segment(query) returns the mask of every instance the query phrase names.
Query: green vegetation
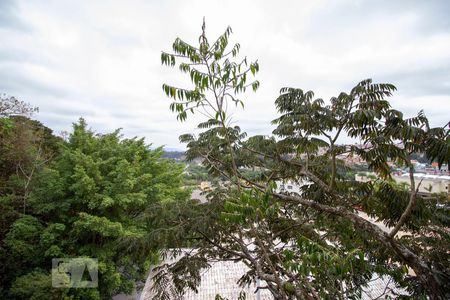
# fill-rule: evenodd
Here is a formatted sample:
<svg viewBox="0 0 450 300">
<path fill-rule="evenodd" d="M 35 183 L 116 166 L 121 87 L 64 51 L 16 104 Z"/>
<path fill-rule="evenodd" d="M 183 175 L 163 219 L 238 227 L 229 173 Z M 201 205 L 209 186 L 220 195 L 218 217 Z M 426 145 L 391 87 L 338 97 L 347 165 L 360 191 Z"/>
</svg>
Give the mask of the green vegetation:
<svg viewBox="0 0 450 300">
<path fill-rule="evenodd" d="M 419 192 L 413 174 L 412 154 L 422 153 L 440 165 L 450 162 L 450 130 L 446 127 L 431 127 L 423 112 L 409 119 L 387 102 L 396 89 L 394 85 L 363 80 L 350 90 L 326 101 L 314 98 L 314 93 L 297 88 L 283 88 L 274 103 L 280 116 L 271 123 L 276 126 L 272 136 L 248 136 L 232 119 L 232 108 L 244 106 L 243 96 L 247 90 L 257 91 L 259 64 L 239 55 L 240 44 L 229 47 L 230 27 L 210 45 L 204 27 L 197 47 L 176 38 L 172 53 L 162 52 L 161 63 L 170 67 L 176 66 L 191 79 L 191 89 L 185 89 L 165 84 L 162 89 L 172 101 L 170 108 L 182 122 L 192 113 L 200 112 L 207 117 L 198 125 L 199 135 L 185 134 L 179 139 L 187 145 L 186 160 L 200 160 L 203 164 L 185 166 L 165 157 L 162 149 L 151 150 L 142 138 L 124 139 L 118 131 L 107 134 L 95 134 L 81 118 L 66 140 L 55 136 L 49 128 L 29 117 L 37 110 L 13 97 L 1 97 L 0 109 L 0 299 L 109 299 L 117 293 L 129 293 L 144 277 L 150 266 L 169 256 L 178 256 L 182 248 L 196 248 L 182 258 L 155 269 L 153 280 L 157 300 L 179 298 L 188 289 L 197 290 L 202 272 L 213 261 L 227 260 L 244 262 L 248 267 L 237 284 L 244 285 L 261 281 L 276 299 L 359 299 L 363 290 L 374 276 L 386 276 L 410 294 L 398 298 L 450 299 L 450 256 L 449 211 L 441 208 L 443 200 L 437 195 L 423 197 Z M 99 286 L 91 289 L 51 288 L 51 259 L 93 256 L 99 260 Z M 371 182 L 354 182 L 353 174 L 366 169 L 350 169 L 337 157 L 345 153 L 361 156 L 376 175 Z M 208 194 L 206 204 L 189 200 L 190 189 L 200 181 L 211 181 L 217 185 Z M 390 161 L 410 170 L 410 184 L 395 184 L 391 179 Z M 298 183 L 300 193 L 278 192 L 277 185 L 284 181 Z M 341 136 L 358 139 L 365 146 L 345 148 L 337 143 Z M 387 233 L 356 211 L 354 207 L 361 207 L 368 215 L 391 227 Z"/>
<path fill-rule="evenodd" d="M 221 180 L 225 180 L 225 178 L 211 175 L 208 171 L 208 170 L 205 166 L 193 163 L 194 164 L 188 164 L 186 169 L 185 172 L 185 179 L 186 184 L 190 186 L 197 186 L 199 183 L 204 181 L 212 183 L 213 185 L 217 185 Z"/>
<path fill-rule="evenodd" d="M 157 216 L 153 215 L 152 207 L 160 205 L 170 206 L 172 202 L 184 202 L 190 192 L 182 188 L 183 179 L 182 174 L 184 166 L 162 158 L 162 149 L 151 150 L 142 139 L 123 139 L 118 131 L 108 134 L 96 134 L 89 129 L 83 119 L 73 125 L 73 131 L 66 141 L 54 136 L 51 131 L 40 123 L 25 117 L 5 115 L 1 118 L 0 136 L 1 167 L 0 182 L 0 280 L 1 284 L 0 299 L 110 299 L 116 293 L 131 293 L 136 282 L 144 280 L 150 264 L 157 261 L 158 244 L 149 242 L 148 236 L 157 229 L 155 225 Z M 51 287 L 51 258 L 68 258 L 72 257 L 93 257 L 99 260 L 99 289 L 56 289 Z M 25 114 L 25 111 L 14 112 Z"/>
<path fill-rule="evenodd" d="M 193 241 L 197 251 L 156 274 L 154 278 L 159 300 L 182 294 L 186 286 L 194 290 L 200 281 L 200 270 L 215 260 L 243 261 L 249 269 L 243 274 L 238 283 L 244 285 L 261 279 L 276 299 L 359 299 L 363 289 L 374 276 L 388 276 L 397 286 L 408 290 L 409 296 L 395 295 L 401 298 L 450 299 L 450 238 L 448 226 L 436 208 L 439 198 L 424 199 L 417 191 L 413 175 L 408 189 L 392 182 L 389 162 L 393 161 L 413 172 L 411 153 L 422 153 L 441 164 L 450 162 L 450 130 L 445 127 L 431 128 L 423 111 L 413 118 L 407 118 L 387 102 L 396 89 L 394 85 L 363 80 L 348 92 L 343 92 L 327 101 L 314 98 L 314 93 L 297 88 L 282 88 L 275 104 L 280 116 L 271 122 L 276 126 L 272 136 L 247 136 L 232 120 L 232 104 L 244 107 L 242 96 L 248 88 L 257 89 L 260 82 L 249 79 L 257 74 L 259 65 L 239 56 L 240 44 L 229 45 L 230 29 L 210 44 L 204 26 L 197 46 L 177 38 L 173 44 L 173 53 L 162 52 L 161 63 L 170 67 L 176 66 L 191 79 L 191 87 L 187 89 L 164 84 L 163 89 L 172 102 L 170 107 L 180 121 L 186 120 L 191 113 L 201 112 L 207 118 L 197 126 L 201 131 L 198 135 L 186 134 L 179 139 L 187 145 L 186 160 L 200 158 L 211 175 L 225 177 L 232 185 L 211 191 L 208 203 L 198 204 L 172 222 L 177 225 L 173 235 Z M 379 177 L 375 182 L 359 183 L 346 178 L 345 166 L 337 157 L 344 152 L 360 156 Z M 287 180 L 301 183 L 300 194 L 277 192 L 277 182 Z M 355 211 L 355 206 L 362 206 L 368 214 L 391 227 L 387 233 Z M 351 146 L 349 150 L 336 144 L 341 135 L 361 140 L 364 147 Z M 260 170 L 256 175 L 241 170 Z M 397 234 L 401 231 L 407 234 L 401 237 Z M 166 287 L 172 280 L 172 289 Z"/>
<path fill-rule="evenodd" d="M 204 166 L 195 164 L 189 164 L 186 170 L 186 178 L 195 184 L 202 181 L 209 181 L 215 178 L 209 174 L 207 170 Z"/>
</svg>

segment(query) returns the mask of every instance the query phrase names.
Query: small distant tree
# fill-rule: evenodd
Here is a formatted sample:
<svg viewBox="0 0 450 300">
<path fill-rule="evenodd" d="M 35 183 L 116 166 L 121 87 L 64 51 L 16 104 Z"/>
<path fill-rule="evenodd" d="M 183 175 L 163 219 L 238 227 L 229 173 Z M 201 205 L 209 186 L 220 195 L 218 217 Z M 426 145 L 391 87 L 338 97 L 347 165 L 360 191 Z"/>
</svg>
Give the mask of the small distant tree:
<svg viewBox="0 0 450 300">
<path fill-rule="evenodd" d="M 16 97 L 5 94 L 0 94 L 0 118 L 8 117 L 13 115 L 30 116 L 34 113 L 38 111 L 38 108 L 34 107 L 27 103 L 16 98 Z"/>
<path fill-rule="evenodd" d="M 410 158 L 411 153 L 423 153 L 442 164 L 450 161 L 450 139 L 448 127 L 431 128 L 423 111 L 413 118 L 405 118 L 401 112 L 392 108 L 387 100 L 396 89 L 394 85 L 374 83 L 369 79 L 362 81 L 347 93 L 343 92 L 327 101 L 315 99 L 313 92 L 295 88 L 283 88 L 275 103 L 280 116 L 272 122 L 277 126 L 272 136 L 248 136 L 231 123 L 230 104 L 244 105 L 240 96 L 250 87 L 257 90 L 259 81 L 247 81 L 259 71 L 259 65 L 244 58 L 236 61 L 240 47 L 238 43 L 228 50 L 230 27 L 212 44 L 207 41 L 204 23 L 197 47 L 177 38 L 173 45 L 173 53 L 162 52 L 161 58 L 163 65 L 176 66 L 190 77 L 193 88 L 185 89 L 163 84 L 163 90 L 173 101 L 170 106 L 180 121 L 186 120 L 189 113 L 203 113 L 207 119 L 197 127 L 204 130 L 196 136 L 187 133 L 179 138 L 188 145 L 187 159 L 201 158 L 211 174 L 226 177 L 231 184 L 225 188 L 218 187 L 208 195 L 209 202 L 195 206 L 172 220 L 177 225 L 172 232 L 174 236 L 195 241 L 196 252 L 163 269 L 154 278 L 155 290 L 168 288 L 168 278 L 172 280 L 171 288 L 181 295 L 187 287 L 195 290 L 200 281 L 199 270 L 215 260 L 242 261 L 248 268 L 237 284 L 245 285 L 261 279 L 266 283 L 261 288 L 269 289 L 276 299 L 340 299 L 360 297 L 364 288 L 374 276 L 387 275 L 399 286 L 407 289 L 411 295 L 441 299 L 450 298 L 450 244 L 448 213 L 436 208 L 437 198 L 426 199 L 418 193 L 420 182 L 416 182 Z M 378 176 L 374 181 L 361 183 L 343 178 L 345 165 L 337 157 L 345 152 L 361 156 Z M 409 168 L 410 184 L 408 189 L 401 188 L 391 180 L 390 160 Z M 358 213 L 354 206 L 363 207 L 366 213 L 391 227 L 388 233 Z M 276 186 L 285 180 L 300 184 L 300 193 L 280 192 Z M 362 146 L 343 147 L 338 145 L 338 138 L 345 135 L 362 141 Z M 259 176 L 248 178 L 242 168 L 260 169 Z M 400 238 L 399 231 L 407 233 Z"/>
</svg>

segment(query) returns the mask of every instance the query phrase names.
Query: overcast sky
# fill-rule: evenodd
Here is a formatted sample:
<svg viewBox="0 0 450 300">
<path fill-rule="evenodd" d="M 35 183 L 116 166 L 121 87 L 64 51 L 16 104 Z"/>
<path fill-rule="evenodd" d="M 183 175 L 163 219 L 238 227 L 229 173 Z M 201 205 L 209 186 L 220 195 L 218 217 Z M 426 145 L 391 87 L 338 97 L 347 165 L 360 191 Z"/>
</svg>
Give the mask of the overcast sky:
<svg viewBox="0 0 450 300">
<path fill-rule="evenodd" d="M 347 91 L 362 79 L 372 78 L 376 81 L 394 83 L 399 90 L 391 100 L 394 107 L 412 115 L 423 109 L 434 125 L 443 125 L 450 120 L 450 1 L 272 1 L 75 1 L 20 1 L 0 0 L 0 93 L 8 93 L 39 107 L 40 111 L 35 117 L 57 132 L 70 131 L 71 123 L 83 116 L 94 130 L 105 133 L 121 127 L 126 137 L 144 136 L 148 142 L 173 148 L 185 148 L 177 142 L 180 134 L 194 131 L 196 119 L 183 123 L 177 122 L 174 114 L 169 111 L 169 102 L 161 88 L 162 83 L 181 82 L 177 70 L 160 66 L 160 50 L 170 50 L 172 43 L 177 36 L 195 44 L 200 34 L 202 17 L 206 16 L 208 37 L 212 40 L 230 25 L 234 30 L 233 39 L 241 44 L 241 53 L 260 62 L 260 89 L 246 98 L 246 109 L 235 114 L 242 128 L 251 134 L 269 134 L 272 129 L 269 122 L 277 116 L 273 103 L 281 87 L 288 86 L 314 91 L 316 96 L 326 99 L 343 91 Z"/>
</svg>

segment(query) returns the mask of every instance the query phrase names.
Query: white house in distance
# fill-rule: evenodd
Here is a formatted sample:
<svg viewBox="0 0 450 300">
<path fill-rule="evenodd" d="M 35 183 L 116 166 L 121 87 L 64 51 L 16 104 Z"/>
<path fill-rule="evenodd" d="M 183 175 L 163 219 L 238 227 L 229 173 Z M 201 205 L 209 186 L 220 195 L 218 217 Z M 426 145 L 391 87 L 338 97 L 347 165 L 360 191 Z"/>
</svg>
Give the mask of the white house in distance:
<svg viewBox="0 0 450 300">
<path fill-rule="evenodd" d="M 277 187 L 276 191 L 279 192 L 296 193 L 300 195 L 301 193 L 300 189 L 301 187 L 310 182 L 300 180 L 298 181 L 287 181 L 285 182 L 281 181 L 277 181 Z"/>
<path fill-rule="evenodd" d="M 424 193 L 449 193 L 450 180 L 450 176 L 444 175 L 435 175 L 419 173 L 414 173 L 414 177 L 417 187 L 420 182 L 419 192 Z M 409 183 L 410 181 L 409 174 L 406 173 L 398 176 L 394 176 L 395 182 L 404 182 Z"/>
<path fill-rule="evenodd" d="M 445 193 L 450 194 L 450 176 L 446 175 L 435 175 L 420 173 L 414 173 L 414 176 L 416 187 L 420 182 L 419 191 L 421 193 L 427 194 L 432 193 Z M 403 182 L 409 184 L 410 180 L 409 173 L 404 173 L 404 174 L 392 176 L 395 181 L 399 183 Z M 355 181 L 366 182 L 371 180 L 371 175 L 374 176 L 376 175 L 372 173 L 365 174 L 359 174 L 355 175 Z"/>
</svg>

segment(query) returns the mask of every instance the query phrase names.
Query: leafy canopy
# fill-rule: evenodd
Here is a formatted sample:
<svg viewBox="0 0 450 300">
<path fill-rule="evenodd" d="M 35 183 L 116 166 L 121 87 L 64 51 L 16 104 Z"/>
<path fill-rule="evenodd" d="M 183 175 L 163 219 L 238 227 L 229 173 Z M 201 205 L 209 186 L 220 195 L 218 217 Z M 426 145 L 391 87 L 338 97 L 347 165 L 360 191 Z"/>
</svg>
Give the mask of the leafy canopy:
<svg viewBox="0 0 450 300">
<path fill-rule="evenodd" d="M 2 236 L 0 248 L 2 290 L 0 296 L 10 299 L 108 299 L 119 293 L 131 293 L 136 284 L 143 280 L 150 263 L 158 261 L 157 250 L 160 245 L 148 242 L 148 236 L 158 229 L 158 215 L 153 214 L 154 207 L 185 200 L 190 191 L 183 188 L 183 165 L 162 158 L 163 151 L 160 147 L 152 151 L 142 138 L 124 139 L 118 130 L 108 134 L 95 134 L 81 118 L 66 141 L 59 140 L 58 151 L 44 159 L 34 154 L 48 152 L 54 137 L 51 133 L 37 145 L 50 145 L 36 149 L 33 143 L 20 144 L 21 149 L 11 145 L 18 155 L 17 162 L 13 161 L 14 155 L 5 159 L 5 163 L 20 165 L 24 175 L 17 177 L 13 172 L 4 174 L 1 178 L 8 188 L 1 191 L 0 202 L 12 213 L 8 218 L 2 216 Z M 52 258 L 68 258 L 73 257 L 93 257 L 99 260 L 99 289 L 52 289 L 50 268 Z M 15 122 L 11 134 L 15 136 L 18 126 Z M 31 131 L 32 141 L 36 140 L 36 134 Z M 33 284 L 24 284 L 31 280 Z"/>
<path fill-rule="evenodd" d="M 231 62 L 240 49 L 238 44 L 227 50 L 230 28 L 210 46 L 203 27 L 197 48 L 177 38 L 173 45 L 173 53 L 161 53 L 162 65 L 178 66 L 181 71 L 190 75 L 192 89 L 183 89 L 163 84 L 164 93 L 173 101 L 170 108 L 182 122 L 188 117 L 188 112 L 205 114 L 206 120 L 197 126 L 202 130 L 198 137 L 188 133 L 179 138 L 188 145 L 187 159 L 201 158 L 210 174 L 228 179 L 208 194 L 208 203 L 195 205 L 178 223 L 174 218 L 177 234 L 195 242 L 192 246 L 196 251 L 160 270 L 154 278 L 154 288 L 161 299 L 170 299 L 164 289 L 180 295 L 188 288 L 195 290 L 200 281 L 199 270 L 208 266 L 208 262 L 219 260 L 242 261 L 248 268 L 236 284 L 247 285 L 261 279 L 276 299 L 331 299 L 360 298 L 370 280 L 379 276 L 388 276 L 394 283 L 416 297 L 427 296 L 433 299 L 444 299 L 450 296 L 450 273 L 448 211 L 437 210 L 437 204 L 447 200 L 441 196 L 425 197 L 419 194 L 413 174 L 414 168 L 410 160 L 412 153 L 423 153 L 440 164 L 450 162 L 450 136 L 448 127 L 431 128 L 423 111 L 413 118 L 405 118 L 401 112 L 392 108 L 388 100 L 396 89 L 392 84 L 374 83 L 369 79 L 362 81 L 347 93 L 343 92 L 327 101 L 314 98 L 314 92 L 295 88 L 282 88 L 275 104 L 280 116 L 272 122 L 277 126 L 272 136 L 248 136 L 229 122 L 231 103 L 243 103 L 240 97 L 250 85 L 256 90 L 260 83 L 246 84 L 247 74 L 255 75 L 260 66 L 256 63 L 247 64 L 246 58 L 240 63 Z M 350 169 L 341 159 L 342 155 L 360 156 L 377 175 L 376 180 L 364 184 L 344 176 Z M 410 171 L 410 187 L 398 186 L 391 178 L 391 162 Z M 387 233 L 355 210 L 356 206 L 362 207 L 368 214 L 391 227 Z M 360 140 L 360 145 L 344 146 L 338 144 L 338 138 L 345 135 Z M 291 182 L 300 186 L 300 193 L 283 191 L 278 188 L 282 182 Z M 407 234 L 400 238 L 399 230 Z"/>
</svg>

